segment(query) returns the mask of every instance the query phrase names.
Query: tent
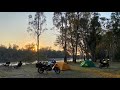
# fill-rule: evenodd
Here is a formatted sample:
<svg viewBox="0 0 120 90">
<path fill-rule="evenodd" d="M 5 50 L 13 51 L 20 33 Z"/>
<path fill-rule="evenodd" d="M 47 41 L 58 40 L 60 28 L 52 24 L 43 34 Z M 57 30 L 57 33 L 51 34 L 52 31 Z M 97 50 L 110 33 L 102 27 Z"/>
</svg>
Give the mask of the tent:
<svg viewBox="0 0 120 90">
<path fill-rule="evenodd" d="M 67 63 L 63 62 L 58 62 L 54 65 L 57 66 L 61 69 L 59 70 L 70 70 L 70 67 Z"/>
<path fill-rule="evenodd" d="M 83 61 L 80 65 L 82 67 L 95 67 L 95 65 L 92 61 L 88 60 Z"/>
</svg>

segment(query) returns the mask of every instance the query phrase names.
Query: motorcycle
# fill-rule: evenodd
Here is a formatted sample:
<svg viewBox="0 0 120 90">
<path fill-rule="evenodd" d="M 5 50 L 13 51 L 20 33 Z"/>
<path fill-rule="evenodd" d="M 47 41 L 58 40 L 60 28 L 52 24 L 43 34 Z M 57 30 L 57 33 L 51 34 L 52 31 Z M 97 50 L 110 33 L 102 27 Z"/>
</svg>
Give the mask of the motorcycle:
<svg viewBox="0 0 120 90">
<path fill-rule="evenodd" d="M 36 64 L 36 68 L 38 68 L 38 73 L 42 74 L 45 70 L 46 72 L 49 71 L 55 70 L 53 71 L 57 74 L 60 74 L 60 70 L 59 67 L 56 66 L 56 63 L 51 63 L 53 64 L 48 65 L 44 63 L 39 62 L 37 63 Z"/>
<path fill-rule="evenodd" d="M 104 58 L 103 61 L 100 61 L 99 68 L 106 67 L 108 68 L 110 66 L 109 63 L 109 59 L 105 60 Z"/>
</svg>

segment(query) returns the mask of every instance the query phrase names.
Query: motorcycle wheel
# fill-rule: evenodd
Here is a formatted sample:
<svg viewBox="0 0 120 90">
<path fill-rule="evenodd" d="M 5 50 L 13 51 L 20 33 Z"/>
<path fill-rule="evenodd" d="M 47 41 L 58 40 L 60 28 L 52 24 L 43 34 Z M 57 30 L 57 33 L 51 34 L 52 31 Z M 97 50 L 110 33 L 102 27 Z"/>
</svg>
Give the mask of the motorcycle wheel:
<svg viewBox="0 0 120 90">
<path fill-rule="evenodd" d="M 38 73 L 42 74 L 44 71 L 44 69 L 40 68 L 38 68 Z"/>
<path fill-rule="evenodd" d="M 60 69 L 57 67 L 55 67 L 54 70 L 56 74 L 60 74 Z"/>
</svg>

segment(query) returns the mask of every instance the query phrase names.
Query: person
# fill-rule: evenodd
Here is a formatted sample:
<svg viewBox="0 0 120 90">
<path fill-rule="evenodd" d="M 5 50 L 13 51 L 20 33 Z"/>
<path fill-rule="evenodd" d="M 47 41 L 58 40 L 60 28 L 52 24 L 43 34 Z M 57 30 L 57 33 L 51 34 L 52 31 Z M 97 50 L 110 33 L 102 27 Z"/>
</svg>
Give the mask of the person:
<svg viewBox="0 0 120 90">
<path fill-rule="evenodd" d="M 9 66 L 10 64 L 10 62 L 7 62 L 3 65 L 5 66 Z"/>
<path fill-rule="evenodd" d="M 20 61 L 17 66 L 13 67 L 16 68 L 21 67 L 22 66 L 22 62 Z"/>
<path fill-rule="evenodd" d="M 55 65 L 56 62 L 54 58 L 52 61 L 52 63 L 54 63 Z"/>
<path fill-rule="evenodd" d="M 18 67 L 21 67 L 22 66 L 22 62 L 21 61 L 18 63 Z"/>
</svg>

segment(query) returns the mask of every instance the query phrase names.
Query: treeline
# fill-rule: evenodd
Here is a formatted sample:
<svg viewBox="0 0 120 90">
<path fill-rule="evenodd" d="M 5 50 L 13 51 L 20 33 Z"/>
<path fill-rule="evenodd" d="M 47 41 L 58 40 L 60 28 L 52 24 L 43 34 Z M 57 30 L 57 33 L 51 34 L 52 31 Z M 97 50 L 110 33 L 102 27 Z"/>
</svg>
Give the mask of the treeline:
<svg viewBox="0 0 120 90">
<path fill-rule="evenodd" d="M 109 58 L 113 61 L 120 61 L 120 12 L 112 12 L 110 18 L 105 17 L 101 16 L 99 12 L 54 12 L 53 19 L 53 23 L 54 25 L 60 33 L 57 38 L 56 41 L 55 45 L 58 45 L 62 47 L 60 48 L 63 48 L 65 54 L 64 59 L 65 62 L 67 62 L 67 53 L 70 52 L 73 58 L 73 62 L 76 62 L 76 55 L 77 57 L 79 51 L 79 55 L 82 55 L 87 59 L 91 58 L 94 61 L 99 60 L 97 59 Z"/>
<path fill-rule="evenodd" d="M 19 61 L 23 61 L 27 62 L 25 61 L 29 62 L 37 60 L 36 59 L 36 55 L 38 54 L 34 51 L 35 47 L 34 46 L 36 45 L 32 44 L 29 44 L 24 47 L 26 48 L 23 48 L 19 49 L 19 46 L 14 44 L 15 45 L 11 45 L 7 48 L 6 46 L 2 45 L 0 45 L 0 62 L 8 62 L 6 61 L 14 62 Z M 63 51 L 59 51 L 53 50 L 52 49 L 47 47 L 48 48 L 41 48 L 39 51 L 39 56 L 40 60 L 49 60 L 49 58 L 62 58 L 64 57 L 64 53 Z"/>
<path fill-rule="evenodd" d="M 120 61 L 120 12 L 112 12 L 110 18 L 108 19 L 104 17 L 103 19 L 102 17 L 102 20 L 107 23 L 104 23 L 106 30 L 106 32 L 100 35 L 99 42 L 96 46 L 96 55 L 97 57 L 95 58 L 100 58 L 101 54 L 104 58 L 104 56 L 111 59 L 113 61 Z M 101 31 L 102 33 L 102 30 Z"/>
<path fill-rule="evenodd" d="M 47 48 L 42 48 L 39 50 L 39 54 L 42 58 L 42 56 L 48 58 L 64 58 L 64 53 L 65 52 L 61 51 L 57 50 L 59 51 L 53 50 L 49 47 L 45 47 Z M 70 56 L 67 52 L 68 57 L 70 57 Z"/>
</svg>

